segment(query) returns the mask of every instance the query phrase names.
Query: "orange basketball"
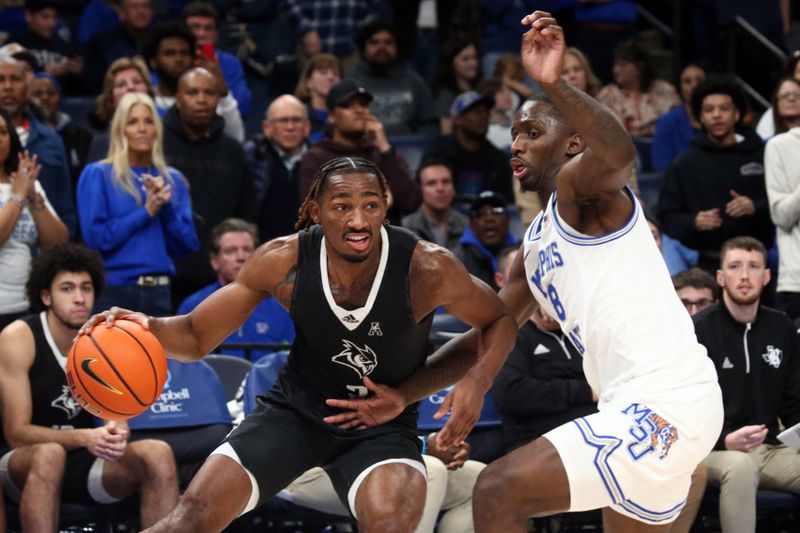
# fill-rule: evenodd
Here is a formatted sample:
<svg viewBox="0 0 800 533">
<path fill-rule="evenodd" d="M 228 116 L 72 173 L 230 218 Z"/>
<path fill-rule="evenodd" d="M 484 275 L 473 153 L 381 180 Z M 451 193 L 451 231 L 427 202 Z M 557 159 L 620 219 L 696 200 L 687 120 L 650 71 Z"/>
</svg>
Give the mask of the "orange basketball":
<svg viewBox="0 0 800 533">
<path fill-rule="evenodd" d="M 95 327 L 90 334 L 80 336 L 73 345 L 68 355 L 66 370 L 67 381 L 73 395 L 80 405 L 95 416 L 107 419 L 120 420 L 127 419 L 140 414 L 150 406 L 161 394 L 167 375 L 167 364 L 164 349 L 154 335 L 133 321 L 116 320 L 110 328 L 102 324 Z"/>
</svg>

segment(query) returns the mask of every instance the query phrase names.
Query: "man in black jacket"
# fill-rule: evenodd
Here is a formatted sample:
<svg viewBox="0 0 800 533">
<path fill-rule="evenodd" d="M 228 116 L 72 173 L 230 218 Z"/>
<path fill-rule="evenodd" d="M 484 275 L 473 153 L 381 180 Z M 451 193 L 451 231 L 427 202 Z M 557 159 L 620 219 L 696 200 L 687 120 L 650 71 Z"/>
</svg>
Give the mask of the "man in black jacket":
<svg viewBox="0 0 800 533">
<path fill-rule="evenodd" d="M 458 245 L 453 252 L 463 262 L 469 272 L 489 285 L 495 290 L 501 288 L 496 284 L 495 273 L 499 271 L 497 262 L 499 252 L 509 246 L 514 246 L 518 244 L 516 237 L 509 230 L 510 218 L 505 200 L 502 196 L 491 191 L 484 191 L 473 202 L 470 210 L 469 225 L 465 230 Z"/>
<path fill-rule="evenodd" d="M 209 265 L 209 236 L 213 227 L 227 218 L 236 217 L 250 220 L 254 199 L 252 179 L 248 170 L 243 149 L 238 142 L 224 133 L 224 120 L 214 112 L 220 98 L 215 77 L 204 68 L 193 68 L 181 76 L 176 97 L 176 105 L 170 109 L 164 119 L 164 149 L 167 163 L 183 173 L 189 184 L 197 234 L 201 237 L 200 250 L 176 264 L 177 273 L 173 289 L 173 301 L 178 302 L 213 281 L 216 277 Z"/>
<path fill-rule="evenodd" d="M 664 178 L 657 208 L 657 215 L 666 234 L 677 239 L 683 244 L 700 252 L 698 266 L 713 274 L 719 263 L 719 249 L 725 240 L 741 235 L 748 235 L 759 239 L 767 248 L 773 243 L 775 230 L 770 219 L 766 193 L 763 159 L 764 143 L 752 130 L 737 132 L 736 128 L 746 110 L 746 100 L 741 90 L 733 81 L 722 79 L 708 79 L 696 88 L 692 95 L 692 108 L 702 127 L 689 149 L 672 163 Z"/>
<path fill-rule="evenodd" d="M 310 123 L 305 105 L 293 95 L 286 94 L 278 97 L 269 105 L 262 126 L 262 131 L 244 145 L 244 149 L 250 171 L 253 175 L 258 208 L 255 215 L 255 220 L 261 237 L 265 242 L 279 236 L 294 233 L 294 225 L 300 204 L 299 187 L 299 162 L 309 146 Z"/>
<path fill-rule="evenodd" d="M 780 420 L 787 428 L 800 422 L 800 356 L 797 329 L 786 315 L 760 304 L 761 293 L 770 280 L 770 271 L 766 267 L 767 252 L 762 243 L 751 237 L 736 237 L 723 243 L 717 281 L 722 289 L 722 301 L 695 316 L 695 328 L 699 342 L 707 348 L 709 357 L 714 361 L 722 391 L 725 415 L 723 429 L 714 451 L 705 460 L 710 482 L 720 487 L 720 518 L 723 533 L 735 531 L 756 531 L 755 501 L 757 488 L 787 490 L 800 493 L 800 454 L 777 441 Z"/>
</svg>

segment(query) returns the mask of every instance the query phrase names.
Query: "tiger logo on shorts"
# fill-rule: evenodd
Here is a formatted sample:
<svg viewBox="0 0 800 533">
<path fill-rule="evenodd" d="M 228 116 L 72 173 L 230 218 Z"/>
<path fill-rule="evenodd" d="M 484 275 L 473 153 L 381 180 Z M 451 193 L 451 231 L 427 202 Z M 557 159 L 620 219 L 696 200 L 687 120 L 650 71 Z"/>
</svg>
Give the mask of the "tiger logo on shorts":
<svg viewBox="0 0 800 533">
<path fill-rule="evenodd" d="M 653 412 L 648 415 L 648 420 L 655 426 L 655 430 L 651 433 L 650 440 L 651 446 L 659 452 L 659 459 L 666 457 L 673 443 L 679 440 L 678 430 L 665 419 Z"/>
</svg>

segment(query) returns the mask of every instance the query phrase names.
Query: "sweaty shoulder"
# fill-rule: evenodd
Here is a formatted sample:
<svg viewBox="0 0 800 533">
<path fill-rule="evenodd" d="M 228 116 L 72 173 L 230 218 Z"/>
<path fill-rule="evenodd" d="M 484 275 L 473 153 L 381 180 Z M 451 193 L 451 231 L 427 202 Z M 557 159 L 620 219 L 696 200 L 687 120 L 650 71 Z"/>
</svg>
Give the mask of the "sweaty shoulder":
<svg viewBox="0 0 800 533">
<path fill-rule="evenodd" d="M 410 279 L 412 306 L 416 315 L 419 306 L 427 308 L 431 311 L 437 307 L 447 305 L 457 297 L 464 284 L 470 281 L 470 277 L 465 267 L 452 252 L 442 247 L 421 239 L 416 245 L 412 257 L 410 269 Z"/>
<path fill-rule="evenodd" d="M 299 239 L 297 233 L 289 236 L 275 238 L 260 246 L 247 261 L 237 277 L 237 282 L 243 283 L 255 290 L 266 292 L 277 297 L 282 287 L 286 285 L 288 280 L 293 286 L 293 277 L 298 261 Z"/>
<path fill-rule="evenodd" d="M 0 332 L 0 365 L 6 365 L 10 363 L 9 358 L 16 358 L 18 362 L 25 361 L 32 365 L 35 350 L 34 343 L 33 332 L 28 324 L 22 320 L 15 320 Z"/>
</svg>

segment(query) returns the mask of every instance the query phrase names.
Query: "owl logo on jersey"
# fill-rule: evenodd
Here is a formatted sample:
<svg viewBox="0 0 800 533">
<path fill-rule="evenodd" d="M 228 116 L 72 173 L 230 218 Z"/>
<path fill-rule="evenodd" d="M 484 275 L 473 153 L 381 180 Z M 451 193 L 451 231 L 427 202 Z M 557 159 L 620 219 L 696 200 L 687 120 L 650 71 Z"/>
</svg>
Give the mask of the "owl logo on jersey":
<svg viewBox="0 0 800 533">
<path fill-rule="evenodd" d="M 774 368 L 779 368 L 782 360 L 782 351 L 778 348 L 773 347 L 772 345 L 768 345 L 766 353 L 762 354 L 762 358 L 763 358 L 765 362 Z"/>
<path fill-rule="evenodd" d="M 653 448 L 659 452 L 659 460 L 666 457 L 671 447 L 679 438 L 678 430 L 666 420 L 652 411 L 648 416 L 648 419 L 655 428 L 650 437 L 650 443 Z"/>
<path fill-rule="evenodd" d="M 82 410 L 82 408 L 78 402 L 74 398 L 70 392 L 69 386 L 63 384 L 61 395 L 51 402 L 51 406 L 65 411 L 69 420 L 79 415 Z"/>
<path fill-rule="evenodd" d="M 331 358 L 333 362 L 349 367 L 357 373 L 360 379 L 369 374 L 377 367 L 377 357 L 374 351 L 370 347 L 365 344 L 363 349 L 352 342 L 348 340 L 343 339 L 344 350 Z"/>
</svg>

